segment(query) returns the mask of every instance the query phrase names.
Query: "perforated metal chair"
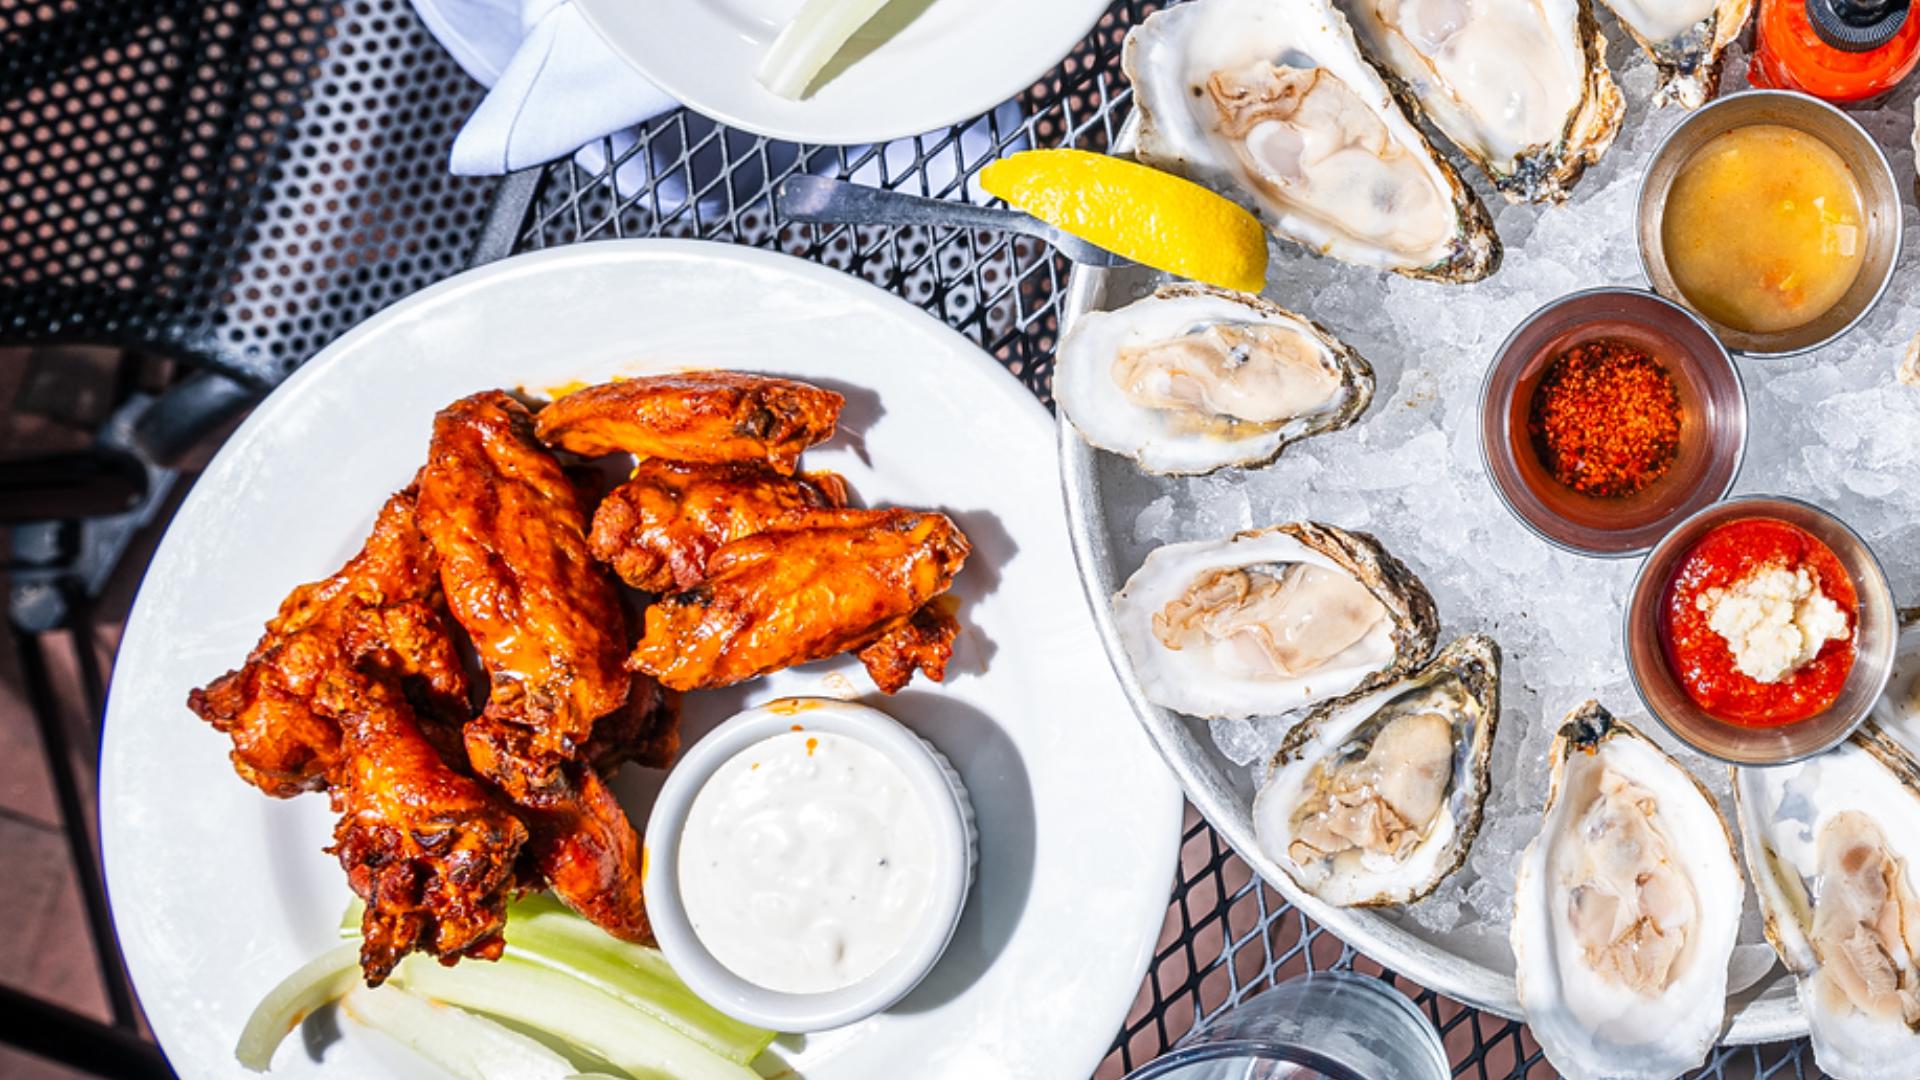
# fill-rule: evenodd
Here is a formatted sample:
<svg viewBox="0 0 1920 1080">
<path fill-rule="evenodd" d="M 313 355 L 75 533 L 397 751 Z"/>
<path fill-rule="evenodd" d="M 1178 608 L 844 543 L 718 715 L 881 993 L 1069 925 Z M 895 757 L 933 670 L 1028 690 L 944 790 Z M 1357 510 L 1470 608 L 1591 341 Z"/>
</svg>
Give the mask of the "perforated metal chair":
<svg viewBox="0 0 1920 1080">
<path fill-rule="evenodd" d="M 89 730 L 67 731 L 45 675 L 42 634 L 82 625 L 129 542 L 165 502 L 178 460 L 329 341 L 380 308 L 466 266 L 493 184 L 448 175 L 445 148 L 480 92 L 427 34 L 406 4 L 382 0 L 0 0 L 0 345 L 39 347 L 91 344 L 126 350 L 94 449 L 58 458 L 0 463 L 0 526 L 9 527 L 9 618 L 16 631 L 28 697 L 40 726 L 114 1019 L 111 1026 L 7 992 L 0 1000 L 0 1039 L 102 1075 L 167 1075 L 158 1053 L 138 1038 L 137 1015 L 112 934 L 81 781 L 72 768 L 96 760 L 103 673 L 84 679 Z"/>
</svg>

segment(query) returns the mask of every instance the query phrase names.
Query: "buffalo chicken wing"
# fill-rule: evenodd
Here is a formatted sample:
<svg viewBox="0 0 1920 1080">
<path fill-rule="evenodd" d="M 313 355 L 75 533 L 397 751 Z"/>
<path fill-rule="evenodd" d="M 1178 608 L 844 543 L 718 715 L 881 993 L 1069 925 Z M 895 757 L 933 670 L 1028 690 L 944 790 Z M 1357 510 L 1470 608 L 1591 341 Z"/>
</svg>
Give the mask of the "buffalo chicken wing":
<svg viewBox="0 0 1920 1080">
<path fill-rule="evenodd" d="M 912 619 L 927 603 L 947 589 L 969 554 L 968 541 L 950 519 L 940 514 L 897 509 L 816 511 L 805 526 L 759 533 L 722 546 L 709 561 L 704 583 L 662 599 L 647 610 L 643 637 L 627 663 L 680 691 L 728 686 L 763 674 L 869 646 Z"/>
<path fill-rule="evenodd" d="M 588 553 L 580 494 L 557 460 L 533 438 L 532 416 L 518 401 L 498 391 L 474 395 L 443 410 L 436 420 L 428 465 L 422 475 L 419 515 L 422 529 L 440 554 L 448 602 L 492 678 L 486 709 L 466 726 L 465 746 L 473 769 L 500 786 L 521 808 L 532 832 L 528 849 L 539 872 L 562 900 L 609 932 L 628 940 L 649 940 L 650 930 L 641 900 L 640 842 L 633 825 L 587 761 L 597 730 L 604 736 L 598 756 L 615 765 L 619 755 L 605 744 L 620 743 L 622 753 L 661 753 L 634 748 L 643 735 L 655 738 L 666 702 L 649 686 L 650 702 L 638 719 L 619 715 L 636 680 L 621 666 L 627 626 L 614 586 Z"/>
<path fill-rule="evenodd" d="M 346 747 L 345 766 L 333 793 L 340 814 L 333 850 L 355 891 L 366 903 L 362 921 L 361 965 L 369 986 L 380 984 L 407 953 L 418 948 L 447 962 L 463 957 L 498 958 L 502 949 L 506 901 L 515 886 L 515 858 L 529 835 L 520 820 L 475 780 L 451 768 L 416 724 L 411 710 L 381 682 L 346 679 L 322 692 L 340 721 Z"/>
<path fill-rule="evenodd" d="M 907 619 L 894 625 L 873 642 L 858 650 L 858 656 L 880 690 L 890 695 L 904 689 L 917 669 L 937 684 L 944 681 L 947 664 L 960 626 L 942 596 L 929 602 Z"/>
<path fill-rule="evenodd" d="M 274 796 L 326 789 L 341 814 L 333 849 L 364 901 L 362 965 L 369 984 L 380 983 L 404 953 L 418 948 L 449 962 L 462 956 L 498 956 L 505 902 L 526 830 L 502 804 L 460 771 L 459 725 L 470 714 L 464 671 L 443 613 L 437 562 L 415 526 L 411 491 L 390 498 L 363 549 L 335 575 L 290 593 L 243 667 L 190 694 L 189 707 L 233 739 L 232 760 L 241 776 Z"/>
<path fill-rule="evenodd" d="M 524 812 L 532 834 L 527 848 L 539 872 L 560 899 L 608 933 L 623 940 L 645 943 L 653 941 L 643 899 L 641 840 L 623 809 L 600 775 L 580 762 L 565 765 L 566 797 L 548 799 L 544 807 Z"/>
<path fill-rule="evenodd" d="M 620 708 L 598 720 L 580 756 L 602 776 L 610 776 L 624 763 L 633 762 L 647 768 L 666 769 L 672 764 L 680 745 L 678 695 L 666 690 L 652 677 L 635 672 L 627 700 Z"/>
<path fill-rule="evenodd" d="M 801 450 L 833 436 L 844 398 L 836 393 L 795 381 L 723 371 L 698 371 L 621 380 L 576 391 L 548 405 L 538 416 L 538 436 L 548 444 L 589 457 L 622 452 L 689 463 L 761 463 L 786 476 L 794 473 Z"/>
<path fill-rule="evenodd" d="M 300 586 L 287 597 L 242 667 L 189 694 L 189 708 L 231 739 L 233 765 L 243 778 L 276 798 L 326 789 L 343 753 L 339 721 L 314 699 L 327 679 L 357 669 L 394 683 L 434 722 L 464 722 L 468 703 L 465 673 L 444 622 L 437 563 L 414 523 L 412 490 L 394 495 L 384 506 L 365 545 L 339 572 L 324 580 Z"/>
<path fill-rule="evenodd" d="M 486 710 L 466 727 L 472 765 L 523 804 L 538 804 L 543 789 L 564 786 L 558 770 L 589 736 L 596 719 L 622 706 L 630 682 L 620 663 L 624 645 L 624 621 L 615 590 L 587 553 L 584 512 L 576 489 L 555 458 L 533 439 L 531 414 L 511 396 L 497 390 L 467 397 L 443 410 L 436 419 L 428 464 L 421 474 L 418 515 L 421 528 L 438 553 L 448 604 L 470 637 L 492 681 Z"/>
<path fill-rule="evenodd" d="M 796 520 L 810 510 L 843 507 L 848 499 L 844 480 L 831 472 L 785 477 L 754 465 L 692 465 L 652 459 L 639 463 L 629 480 L 609 493 L 594 514 L 590 542 L 594 555 L 611 566 L 621 579 L 635 588 L 657 593 L 689 588 L 704 579 L 709 558 L 722 545 Z"/>
</svg>

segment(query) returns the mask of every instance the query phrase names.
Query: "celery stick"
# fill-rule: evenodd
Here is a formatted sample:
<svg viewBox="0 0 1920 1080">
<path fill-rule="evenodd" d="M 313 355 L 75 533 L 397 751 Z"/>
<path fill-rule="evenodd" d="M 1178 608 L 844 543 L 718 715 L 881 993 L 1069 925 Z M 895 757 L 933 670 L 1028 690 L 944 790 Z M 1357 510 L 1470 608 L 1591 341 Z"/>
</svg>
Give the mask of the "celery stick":
<svg viewBox="0 0 1920 1080">
<path fill-rule="evenodd" d="M 533 893 L 513 902 L 508 908 L 507 955 L 530 961 L 575 977 L 695 1039 L 727 1059 L 743 1065 L 751 1064 L 772 1042 L 777 1033 L 729 1017 L 695 995 L 675 973 L 659 950 L 614 939 L 547 893 Z M 364 904 L 356 899 L 348 907 L 340 923 L 343 936 L 357 938 Z"/>
<path fill-rule="evenodd" d="M 359 942 L 342 943 L 313 959 L 277 984 L 258 1004 L 246 1023 L 235 1049 L 235 1056 L 244 1067 L 256 1072 L 267 1072 L 278 1045 L 311 1013 L 346 993 L 360 980 Z"/>
<path fill-rule="evenodd" d="M 343 914 L 339 930 L 342 938 L 358 938 L 362 935 L 363 917 L 366 908 L 365 902 L 357 898 L 350 902 Z"/>
<path fill-rule="evenodd" d="M 445 1003 L 500 1016 L 576 1046 L 637 1078 L 668 1077 L 674 1080 L 760 1080 L 757 1073 L 717 1055 L 697 1041 L 571 976 L 512 956 L 492 963 L 464 964 L 449 969 L 417 955 L 404 960 L 395 978 L 407 990 Z"/>
<path fill-rule="evenodd" d="M 508 928 L 508 955 L 528 960 L 571 975 L 691 1037 L 742 1066 L 751 1062 L 772 1043 L 775 1033 L 726 1016 L 699 998 L 681 981 L 658 950 L 616 940 L 557 904 L 548 909 L 523 903 L 513 908 Z"/>
<path fill-rule="evenodd" d="M 857 31 L 885 6 L 888 0 L 808 0 L 770 46 L 756 73 L 757 78 L 771 93 L 793 100 L 800 100 L 812 82 Z"/>
<path fill-rule="evenodd" d="M 384 1033 L 459 1080 L 569 1080 L 577 1074 L 573 1063 L 537 1041 L 475 1014 L 434 1002 L 391 986 L 373 990 L 357 985 L 341 999 L 341 1011 L 361 1024 Z"/>
</svg>

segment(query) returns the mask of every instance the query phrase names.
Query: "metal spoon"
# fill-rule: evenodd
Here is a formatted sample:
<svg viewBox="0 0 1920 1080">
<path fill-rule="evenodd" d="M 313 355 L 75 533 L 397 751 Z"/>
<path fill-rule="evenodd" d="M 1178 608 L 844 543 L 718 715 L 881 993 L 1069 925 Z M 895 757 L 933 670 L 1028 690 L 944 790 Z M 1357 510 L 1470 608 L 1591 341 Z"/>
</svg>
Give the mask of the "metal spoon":
<svg viewBox="0 0 1920 1080">
<path fill-rule="evenodd" d="M 843 181 L 803 174 L 788 177 L 777 186 L 774 196 L 776 209 L 783 217 L 797 222 L 983 229 L 1018 233 L 1046 241 L 1074 262 L 1091 267 L 1114 267 L 1128 264 L 1128 260 L 1019 211 L 976 206 L 962 202 L 913 196 Z"/>
</svg>

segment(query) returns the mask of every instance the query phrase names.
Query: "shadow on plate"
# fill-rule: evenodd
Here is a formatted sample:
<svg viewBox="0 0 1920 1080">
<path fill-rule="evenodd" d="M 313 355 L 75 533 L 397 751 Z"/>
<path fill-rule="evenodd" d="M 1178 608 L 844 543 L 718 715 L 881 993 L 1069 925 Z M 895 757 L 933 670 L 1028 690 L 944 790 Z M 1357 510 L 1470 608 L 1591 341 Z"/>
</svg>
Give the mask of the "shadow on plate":
<svg viewBox="0 0 1920 1080">
<path fill-rule="evenodd" d="M 949 509 L 944 511 L 963 531 L 972 547 L 972 553 L 956 579 L 953 592 L 961 601 L 955 614 L 963 629 L 957 641 L 949 679 L 958 673 L 985 674 L 998 646 L 970 617 L 970 609 L 997 590 L 1002 579 L 1002 570 L 1018 553 L 1019 547 L 997 515 L 987 510 L 957 511 Z"/>
<path fill-rule="evenodd" d="M 929 976 L 890 1012 L 912 1015 L 940 1008 L 966 992 L 993 964 L 1005 948 L 1021 918 L 1032 888 L 1035 852 L 1034 799 L 1026 767 L 1001 722 L 969 704 L 936 692 L 908 690 L 883 701 L 869 700 L 936 745 L 962 776 L 976 814 L 979 836 L 980 869 L 949 950 Z"/>
<path fill-rule="evenodd" d="M 341 1028 L 337 1003 L 328 1003 L 308 1014 L 301 1022 L 299 1032 L 302 1050 L 307 1059 L 315 1063 L 323 1063 L 328 1048 L 340 1041 L 343 1035 Z"/>
<path fill-rule="evenodd" d="M 819 445 L 822 449 L 843 448 L 849 451 L 865 466 L 872 467 L 872 461 L 865 444 L 865 436 L 886 413 L 878 394 L 870 388 L 836 380 L 809 377 L 801 380 L 819 388 L 840 394 L 845 399 L 834 437 Z M 855 491 L 854 505 L 864 505 Z"/>
</svg>

